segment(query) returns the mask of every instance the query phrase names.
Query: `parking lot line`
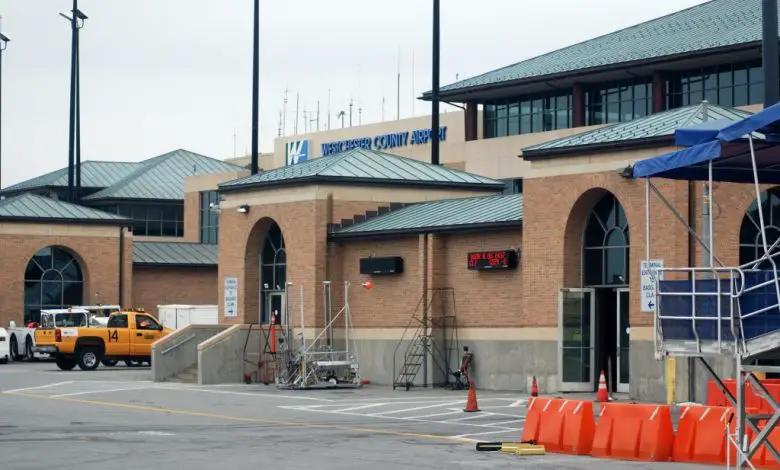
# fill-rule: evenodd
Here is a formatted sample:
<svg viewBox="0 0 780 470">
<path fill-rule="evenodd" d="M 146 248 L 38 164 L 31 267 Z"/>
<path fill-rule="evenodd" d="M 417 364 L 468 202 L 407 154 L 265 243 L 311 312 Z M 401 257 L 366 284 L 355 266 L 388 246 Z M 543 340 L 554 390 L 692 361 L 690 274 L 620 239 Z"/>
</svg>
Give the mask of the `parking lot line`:
<svg viewBox="0 0 780 470">
<path fill-rule="evenodd" d="M 222 394 L 241 396 L 279 398 L 304 400 L 326 402 L 331 402 L 336 401 L 331 399 L 293 395 L 288 395 L 257 392 L 259 393 L 247 392 L 240 392 L 224 390 L 214 390 L 199 388 L 184 386 L 186 387 L 177 387 L 158 385 L 151 388 L 159 389 L 174 390 L 178 391 L 183 390 L 207 393 Z"/>
<path fill-rule="evenodd" d="M 424 409 L 455 405 L 461 403 L 459 400 L 455 402 L 439 403 L 431 405 L 424 406 L 411 408 L 407 408 L 399 410 L 393 410 L 385 412 L 377 413 L 369 416 L 378 416 L 382 415 L 398 413 L 414 411 Z"/>
<path fill-rule="evenodd" d="M 76 396 L 91 394 L 108 393 L 127 391 L 132 391 L 143 390 L 151 388 L 151 387 L 144 386 L 140 387 L 136 386 L 137 387 L 128 387 L 109 389 L 103 389 L 83 391 L 63 394 L 51 395 L 51 398 L 56 398 Z"/>
<path fill-rule="evenodd" d="M 11 390 L 3 391 L 2 393 L 8 394 L 21 392 L 33 390 L 36 390 L 63 385 L 75 383 L 72 381 L 64 381 L 66 382 L 61 382 L 50 384 L 32 387 L 22 388 Z"/>
<path fill-rule="evenodd" d="M 477 436 L 493 434 L 500 434 L 502 433 L 507 434 L 510 432 L 520 432 L 523 430 L 509 429 L 505 429 L 503 430 L 491 431 L 476 433 L 471 433 L 463 434 L 455 436 L 450 436 L 456 439 L 466 438 L 466 436 Z"/>
<path fill-rule="evenodd" d="M 317 424 L 278 420 L 269 420 L 194 411 L 107 401 L 83 399 L 70 397 L 54 398 L 50 396 L 24 392 L 15 392 L 10 395 L 35 399 L 54 400 L 97 407 L 97 406 L 131 410 L 173 414 L 259 424 L 316 429 L 326 429 L 353 432 L 430 440 L 440 440 L 463 443 L 475 443 L 479 440 L 462 437 L 399 431 L 327 424 Z"/>
</svg>

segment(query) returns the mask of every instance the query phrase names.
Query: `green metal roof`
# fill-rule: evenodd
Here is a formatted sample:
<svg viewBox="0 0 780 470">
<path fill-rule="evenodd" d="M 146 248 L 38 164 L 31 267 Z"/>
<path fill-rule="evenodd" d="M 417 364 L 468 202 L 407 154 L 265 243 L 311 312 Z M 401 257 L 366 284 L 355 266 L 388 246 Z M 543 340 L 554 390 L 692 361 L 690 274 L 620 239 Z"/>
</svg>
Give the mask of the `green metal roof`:
<svg viewBox="0 0 780 470">
<path fill-rule="evenodd" d="M 218 245 L 212 244 L 168 242 L 133 242 L 133 263 L 139 265 L 174 266 L 216 266 L 218 261 Z"/>
<path fill-rule="evenodd" d="M 760 41 L 762 36 L 761 0 L 714 0 L 689 8 L 517 63 L 441 87 L 440 92 L 442 96 L 493 85 L 515 82 L 588 69 L 594 69 L 621 64 L 747 44 Z M 431 91 L 427 91 L 423 96 L 429 99 Z"/>
<path fill-rule="evenodd" d="M 124 217 L 94 209 L 29 193 L 25 193 L 20 195 L 0 200 L 0 221 L 23 221 L 54 222 L 81 222 L 88 223 L 129 224 L 130 220 Z"/>
<path fill-rule="evenodd" d="M 321 182 L 337 182 L 348 183 L 361 182 L 377 184 L 428 185 L 494 190 L 503 188 L 503 182 L 473 174 L 383 152 L 361 148 L 356 148 L 347 151 L 268 171 L 224 183 L 219 185 L 220 191 L 250 187 Z"/>
<path fill-rule="evenodd" d="M 102 189 L 111 186 L 129 175 L 134 171 L 143 166 L 143 163 L 131 162 L 120 162 L 94 161 L 90 160 L 81 163 L 81 184 L 82 188 Z M 53 187 L 67 187 L 68 168 L 67 167 L 27 180 L 2 189 L 1 193 L 7 193 Z"/>
<path fill-rule="evenodd" d="M 510 227 L 520 225 L 523 219 L 523 194 L 512 194 L 441 200 L 414 204 L 368 219 L 369 220 L 335 230 L 329 235 L 333 238 L 363 237 L 373 235 L 408 234 L 426 232 L 454 231 L 479 228 L 484 229 Z"/>
<path fill-rule="evenodd" d="M 753 113 L 733 108 L 703 103 L 698 105 L 694 105 L 657 113 L 627 122 L 614 124 L 578 134 L 545 142 L 522 149 L 523 155 L 526 159 L 532 159 L 536 156 L 564 153 L 576 149 L 588 149 L 633 141 L 652 141 L 660 139 L 673 138 L 676 130 L 683 127 L 689 127 L 708 121 L 724 119 L 735 121 L 743 119 Z"/>
<path fill-rule="evenodd" d="M 181 149 L 173 151 L 141 162 L 143 166 L 112 186 L 83 198 L 84 201 L 115 199 L 148 200 L 184 200 L 184 178 L 188 176 L 241 171 L 242 167 Z"/>
</svg>

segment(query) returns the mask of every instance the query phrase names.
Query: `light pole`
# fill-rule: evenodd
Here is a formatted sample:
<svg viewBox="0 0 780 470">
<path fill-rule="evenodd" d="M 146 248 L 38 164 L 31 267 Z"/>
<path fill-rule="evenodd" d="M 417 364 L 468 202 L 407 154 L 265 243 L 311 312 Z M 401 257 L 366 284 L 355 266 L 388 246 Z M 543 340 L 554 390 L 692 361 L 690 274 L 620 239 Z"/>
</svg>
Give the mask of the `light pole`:
<svg viewBox="0 0 780 470">
<path fill-rule="evenodd" d="M 253 43 L 253 79 L 252 114 L 252 134 L 251 175 L 258 173 L 258 163 L 259 155 L 258 143 L 259 93 L 259 0 L 254 0 L 254 20 Z"/>
<path fill-rule="evenodd" d="M 1 137 L 2 119 L 2 56 L 7 47 L 7 43 L 11 41 L 9 38 L 0 32 L 0 135 Z M 0 137 L 0 160 L 1 162 L 2 146 Z M 0 188 L 2 188 L 2 174 L 0 171 Z"/>
<path fill-rule="evenodd" d="M 433 8 L 432 69 L 432 131 L 431 160 L 431 164 L 436 165 L 440 165 L 439 127 L 439 105 L 440 73 L 440 0 L 433 0 Z"/>
<path fill-rule="evenodd" d="M 68 175 L 68 194 L 67 201 L 72 202 L 77 202 L 80 194 L 80 162 L 81 158 L 80 143 L 79 68 L 79 31 L 88 17 L 78 9 L 77 0 L 73 0 L 72 18 L 60 12 L 60 15 L 71 23 L 72 36 L 71 59 L 70 115 L 69 120 L 69 152 Z M 75 174 L 75 186 L 74 183 L 74 172 Z"/>
</svg>

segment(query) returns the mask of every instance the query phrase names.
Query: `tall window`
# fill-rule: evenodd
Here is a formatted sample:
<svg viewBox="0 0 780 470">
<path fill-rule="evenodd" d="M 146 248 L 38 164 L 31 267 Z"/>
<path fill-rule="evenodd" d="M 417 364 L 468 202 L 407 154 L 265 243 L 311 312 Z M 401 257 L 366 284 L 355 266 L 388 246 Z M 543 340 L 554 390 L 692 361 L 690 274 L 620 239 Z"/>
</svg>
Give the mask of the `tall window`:
<svg viewBox="0 0 780 470">
<path fill-rule="evenodd" d="M 269 309 L 279 307 L 270 305 L 277 297 L 272 297 L 284 291 L 286 280 L 286 255 L 284 239 L 280 228 L 277 223 L 273 223 L 267 233 L 262 246 L 260 263 L 261 267 L 261 322 L 266 324 L 269 320 Z"/>
<path fill-rule="evenodd" d="M 676 74 L 667 81 L 667 105 L 668 109 L 698 104 L 707 99 L 708 103 L 729 107 L 735 107 L 763 103 L 763 69 L 760 60 L 751 62 L 728 64 L 692 70 Z"/>
<path fill-rule="evenodd" d="M 759 214 L 759 205 L 755 199 L 743 218 L 740 233 L 740 265 L 752 262 L 762 257 L 764 253 L 763 242 L 760 229 Z M 772 189 L 761 193 L 760 208 L 763 214 L 767 240 L 767 245 L 770 249 L 772 244 L 780 238 L 780 189 Z M 758 269 L 772 269 L 771 263 L 765 261 L 758 265 Z"/>
<path fill-rule="evenodd" d="M 133 235 L 138 236 L 184 237 L 183 203 L 174 203 L 172 204 L 125 204 L 95 207 L 98 209 L 133 219 Z"/>
<path fill-rule="evenodd" d="M 572 124 L 572 92 L 570 91 L 533 95 L 491 103 L 485 104 L 483 113 L 485 138 L 500 137 L 570 128 Z"/>
<path fill-rule="evenodd" d="M 28 263 L 25 270 L 24 303 L 24 323 L 26 324 L 31 321 L 40 322 L 40 310 L 65 308 L 83 303 L 83 272 L 76 259 L 64 249 L 56 247 L 47 247 L 36 253 Z"/>
<path fill-rule="evenodd" d="M 615 196 L 610 193 L 604 196 L 594 207 L 589 217 L 584 235 L 583 246 L 583 258 L 584 286 L 624 285 L 628 284 L 629 248 L 629 231 L 627 219 L 623 207 Z"/>
<path fill-rule="evenodd" d="M 594 125 L 623 122 L 646 116 L 652 113 L 652 80 L 647 79 L 635 82 L 622 82 L 588 89 L 585 95 L 586 125 Z"/>
<path fill-rule="evenodd" d="M 210 208 L 211 203 L 216 206 L 219 204 L 219 193 L 216 191 L 202 191 L 200 194 L 200 243 L 213 244 L 218 244 L 218 213 Z"/>
</svg>

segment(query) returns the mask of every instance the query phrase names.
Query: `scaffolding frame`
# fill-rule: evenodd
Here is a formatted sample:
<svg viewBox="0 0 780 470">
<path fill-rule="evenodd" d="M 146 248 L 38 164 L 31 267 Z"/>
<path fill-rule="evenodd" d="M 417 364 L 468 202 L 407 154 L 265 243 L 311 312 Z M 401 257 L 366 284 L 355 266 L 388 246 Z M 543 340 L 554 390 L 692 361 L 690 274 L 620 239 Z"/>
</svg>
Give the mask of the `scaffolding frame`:
<svg viewBox="0 0 780 470">
<path fill-rule="evenodd" d="M 332 316 L 332 281 L 323 281 L 324 311 L 326 324 L 308 345 L 306 339 L 304 286 L 300 285 L 300 330 L 297 334 L 297 345 L 292 341 L 293 333 L 291 318 L 289 314 L 289 289 L 293 282 L 287 282 L 285 288 L 284 323 L 278 340 L 276 378 L 276 384 L 279 389 L 351 388 L 361 388 L 363 383 L 360 375 L 357 344 L 352 333 L 354 326 L 352 322 L 349 295 L 350 281 L 343 282 L 344 305 L 336 314 Z M 333 334 L 333 329 L 339 319 L 343 320 L 344 330 L 343 348 L 337 347 Z"/>
<path fill-rule="evenodd" d="M 655 278 L 655 306 L 653 332 L 656 360 L 661 361 L 666 356 L 694 357 L 699 362 L 729 403 L 736 411 L 737 420 L 734 433 L 727 432 L 729 449 L 733 446 L 736 450 L 736 468 L 754 467 L 750 460 L 763 445 L 779 464 L 780 452 L 768 439 L 780 420 L 780 406 L 756 376 L 757 372 L 780 373 L 780 367 L 774 366 L 745 364 L 756 360 L 760 354 L 779 348 L 776 341 L 751 340 L 754 347 L 749 347 L 744 335 L 744 320 L 773 309 L 780 311 L 780 280 L 776 258 L 780 253 L 780 239 L 768 246 L 762 204 L 762 194 L 752 132 L 747 134 L 756 200 L 759 205 L 759 227 L 764 254 L 757 260 L 735 267 L 728 267 L 714 254 L 713 225 L 713 157 L 707 161 L 707 243 L 685 220 L 650 179 L 652 175 L 645 177 L 645 259 L 651 260 L 650 197 L 651 191 L 683 226 L 705 251 L 708 267 L 658 268 Z M 663 339 L 662 320 L 691 321 L 696 347 L 691 351 L 689 343 L 670 348 L 668 342 Z M 743 295 L 774 284 L 776 303 L 758 310 L 743 314 L 739 301 Z M 734 357 L 736 369 L 736 398 L 707 361 L 707 357 L 725 357 Z M 661 310 L 662 296 L 690 296 L 692 307 L 690 316 L 665 315 Z M 666 273 L 688 273 L 691 283 L 691 292 L 679 293 L 661 292 L 662 275 Z M 746 393 L 747 385 L 769 404 L 774 412 L 747 416 L 746 411 Z M 771 264 L 772 279 L 749 287 L 746 286 L 746 272 L 759 270 L 759 266 L 767 261 Z M 699 336 L 696 322 L 716 322 L 717 340 L 705 348 Z M 716 316 L 698 316 L 696 308 L 697 299 L 710 297 L 717 301 Z M 697 274 L 714 281 L 715 291 L 696 291 Z M 728 326 L 732 339 L 722 337 L 724 324 Z M 749 427 L 754 433 L 753 441 L 749 441 L 747 431 Z M 759 425 L 759 421 L 767 421 L 762 429 Z"/>
</svg>

